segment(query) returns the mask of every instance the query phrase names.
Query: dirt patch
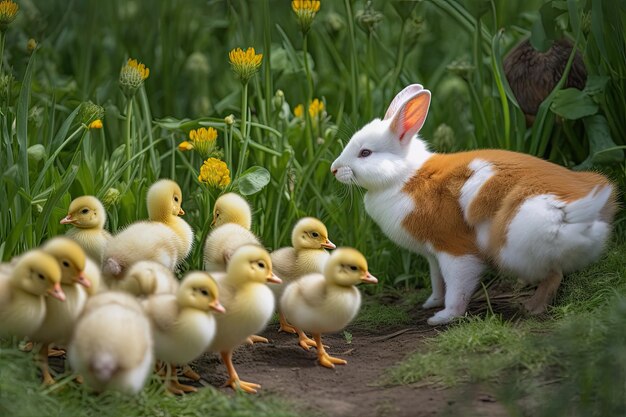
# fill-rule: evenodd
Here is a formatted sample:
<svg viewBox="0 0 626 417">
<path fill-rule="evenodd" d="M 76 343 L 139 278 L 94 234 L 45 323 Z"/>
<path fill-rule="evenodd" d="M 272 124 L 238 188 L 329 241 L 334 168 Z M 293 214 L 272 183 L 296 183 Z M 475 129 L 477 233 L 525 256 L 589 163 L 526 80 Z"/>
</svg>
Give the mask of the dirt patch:
<svg viewBox="0 0 626 417">
<path fill-rule="evenodd" d="M 417 325 L 400 328 L 388 328 L 375 331 L 353 328 L 347 329 L 352 335 L 351 344 L 340 334 L 325 335 L 323 339 L 330 354 L 348 360 L 348 364 L 331 370 L 317 365 L 315 349 L 305 351 L 297 345 L 297 336 L 276 332 L 277 325 L 270 325 L 263 335 L 270 339 L 270 343 L 239 347 L 234 354 L 234 362 L 241 379 L 262 385 L 260 395 L 273 395 L 287 399 L 298 406 L 318 414 L 333 416 L 431 416 L 457 415 L 506 416 L 504 408 L 490 394 L 479 387 L 473 387 L 469 394 L 466 388 L 462 390 L 440 389 L 422 384 L 398 386 L 381 386 L 385 371 L 418 349 L 426 338 L 435 336 L 438 330 L 425 324 L 426 319 L 432 312 L 420 311 L 414 313 Z M 226 372 L 216 355 L 205 355 L 191 365 L 204 377 L 202 383 L 219 387 L 226 381 Z M 231 390 L 221 387 L 225 393 Z"/>
</svg>

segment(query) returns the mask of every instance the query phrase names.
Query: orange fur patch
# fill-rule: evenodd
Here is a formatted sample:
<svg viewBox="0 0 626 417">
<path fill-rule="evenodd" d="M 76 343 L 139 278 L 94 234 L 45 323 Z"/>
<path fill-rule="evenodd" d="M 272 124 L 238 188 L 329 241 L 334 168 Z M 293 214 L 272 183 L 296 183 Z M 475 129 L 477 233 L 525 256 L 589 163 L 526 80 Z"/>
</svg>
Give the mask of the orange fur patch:
<svg viewBox="0 0 626 417">
<path fill-rule="evenodd" d="M 489 253 L 483 253 L 483 258 L 492 255 L 505 244 L 508 226 L 522 203 L 530 197 L 542 194 L 552 194 L 564 202 L 570 202 L 584 197 L 596 187 L 611 185 L 607 177 L 591 172 L 574 172 L 563 167 L 526 154 L 499 150 L 480 150 L 450 154 L 437 154 L 428 159 L 403 188 L 403 192 L 409 194 L 415 203 L 416 209 L 404 219 L 403 224 L 418 241 L 431 243 L 436 250 L 458 256 L 469 254 L 479 254 L 474 227 L 484 221 L 492 221 Z M 484 183 L 467 209 L 467 223 L 464 219 L 459 200 L 462 187 L 473 172 L 468 166 L 474 159 L 481 159 L 493 164 L 494 175 Z M 610 223 L 617 208 L 615 190 L 612 197 L 603 209 L 602 218 Z"/>
</svg>

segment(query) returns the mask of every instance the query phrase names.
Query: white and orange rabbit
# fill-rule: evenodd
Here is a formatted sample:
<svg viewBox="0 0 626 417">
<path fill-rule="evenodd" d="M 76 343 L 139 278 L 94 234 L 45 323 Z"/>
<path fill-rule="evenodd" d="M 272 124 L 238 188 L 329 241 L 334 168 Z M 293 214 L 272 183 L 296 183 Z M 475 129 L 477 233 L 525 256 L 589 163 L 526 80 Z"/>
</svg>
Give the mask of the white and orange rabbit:
<svg viewBox="0 0 626 417">
<path fill-rule="evenodd" d="M 394 98 L 384 118 L 373 120 L 354 135 L 330 168 L 340 182 L 359 185 L 367 190 L 364 200 L 365 209 L 391 240 L 403 247 L 426 257 L 429 263 L 433 291 L 423 308 L 444 307 L 427 321 L 432 325 L 443 324 L 465 314 L 468 303 L 488 263 L 531 284 L 538 284 L 536 292 L 525 304 L 530 313 L 543 313 L 556 293 L 564 274 L 580 269 L 598 258 L 610 233 L 612 220 L 617 207 L 615 187 L 602 175 L 591 172 L 575 172 L 529 155 L 501 150 L 481 150 L 448 154 L 432 153 L 417 134 L 427 117 L 431 93 L 416 83 L 407 87 Z"/>
</svg>

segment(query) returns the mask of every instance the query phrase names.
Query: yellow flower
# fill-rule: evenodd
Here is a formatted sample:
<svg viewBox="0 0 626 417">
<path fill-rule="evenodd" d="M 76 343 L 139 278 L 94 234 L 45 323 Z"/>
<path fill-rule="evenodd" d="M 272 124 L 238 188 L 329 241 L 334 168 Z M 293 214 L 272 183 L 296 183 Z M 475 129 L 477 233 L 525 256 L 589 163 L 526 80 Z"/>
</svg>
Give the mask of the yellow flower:
<svg viewBox="0 0 626 417">
<path fill-rule="evenodd" d="M 101 119 L 97 119 L 95 120 L 89 124 L 89 129 L 102 129 L 103 127 L 103 123 Z"/>
<path fill-rule="evenodd" d="M 141 86 L 143 84 L 144 80 L 148 78 L 150 71 L 144 64 L 139 62 L 135 59 L 128 59 L 127 63 L 121 69 L 119 80 L 121 88 L 128 97 L 132 97 Z"/>
<path fill-rule="evenodd" d="M 324 108 L 324 103 L 316 98 L 313 101 L 309 106 L 309 114 L 312 119 L 316 118 L 319 115 L 323 112 Z"/>
<path fill-rule="evenodd" d="M 200 169 L 200 174 L 198 177 L 198 181 L 206 183 L 210 186 L 218 188 L 223 188 L 230 184 L 230 173 L 225 162 L 215 158 L 208 158 L 203 164 Z"/>
<path fill-rule="evenodd" d="M 184 141 L 178 145 L 178 149 L 182 151 L 188 151 L 186 150 L 196 149 L 203 159 L 206 158 L 212 154 L 216 145 L 217 132 L 214 128 L 210 127 L 208 128 L 200 128 L 196 130 L 190 130 L 189 135 L 190 141 Z"/>
<path fill-rule="evenodd" d="M 37 43 L 35 39 L 31 38 L 27 41 L 27 52 L 32 53 L 37 47 Z"/>
<path fill-rule="evenodd" d="M 183 141 L 178 145 L 178 149 L 181 151 L 188 151 L 194 149 L 194 148 L 193 144 L 187 141 Z"/>
<path fill-rule="evenodd" d="M 0 31 L 4 32 L 8 27 L 15 19 L 19 9 L 19 6 L 11 0 L 2 0 L 0 3 Z"/>
<path fill-rule="evenodd" d="M 301 118 L 303 116 L 304 112 L 304 107 L 302 104 L 298 104 L 294 109 L 293 112 L 295 117 Z"/>
<path fill-rule="evenodd" d="M 254 48 L 250 47 L 244 52 L 241 48 L 237 48 L 230 51 L 229 56 L 230 63 L 233 70 L 237 75 L 243 84 L 246 84 L 253 75 L 257 72 L 260 67 L 263 56 L 262 54 L 256 54 Z"/>
<path fill-rule="evenodd" d="M 299 23 L 301 27 L 302 32 L 306 35 L 310 29 L 310 28 L 315 17 L 320 8 L 320 0 L 293 0 L 291 4 L 292 8 L 296 15 Z"/>
</svg>

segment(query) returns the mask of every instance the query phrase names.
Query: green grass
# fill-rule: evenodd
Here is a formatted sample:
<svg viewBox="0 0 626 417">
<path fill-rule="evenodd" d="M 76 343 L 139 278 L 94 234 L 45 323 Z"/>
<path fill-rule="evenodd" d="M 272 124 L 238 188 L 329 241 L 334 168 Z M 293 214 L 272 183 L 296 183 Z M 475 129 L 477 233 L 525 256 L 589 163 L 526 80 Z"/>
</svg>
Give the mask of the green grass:
<svg viewBox="0 0 626 417">
<path fill-rule="evenodd" d="M 395 303 L 391 304 L 382 304 L 380 299 L 366 299 L 361 308 L 358 315 L 351 325 L 358 328 L 363 328 L 375 331 L 387 327 L 395 327 L 409 324 L 411 321 L 408 311 L 410 306 L 404 303 L 400 304 Z"/>
<path fill-rule="evenodd" d="M 132 396 L 109 392 L 98 395 L 91 392 L 83 385 L 78 385 L 68 376 L 59 378 L 57 384 L 51 389 L 42 389 L 35 364 L 34 355 L 25 353 L 3 343 L 0 348 L 0 414 L 6 416 L 79 416 L 182 416 L 278 416 L 285 417 L 303 415 L 298 409 L 283 400 L 266 396 L 260 399 L 254 396 L 243 394 L 227 396 L 210 387 L 200 389 L 198 393 L 181 397 L 176 397 L 165 393 L 156 376 L 138 396 Z"/>
<path fill-rule="evenodd" d="M 623 395 L 623 378 L 626 373 L 626 339 L 622 328 L 626 320 L 626 242 L 612 245 L 602 260 L 586 269 L 566 277 L 554 306 L 550 310 L 547 318 L 507 321 L 496 315 L 488 314 L 484 316 L 466 318 L 450 326 L 434 338 L 427 340 L 424 347 L 388 372 L 386 383 L 405 384 L 418 382 L 446 386 L 456 386 L 468 383 L 481 383 L 490 385 L 502 401 L 517 412 L 529 412 L 528 407 L 519 399 L 533 397 L 532 415 L 616 416 L 626 408 Z M 557 410 L 557 404 L 569 404 Z M 545 384 L 555 385 L 546 389 Z"/>
</svg>

